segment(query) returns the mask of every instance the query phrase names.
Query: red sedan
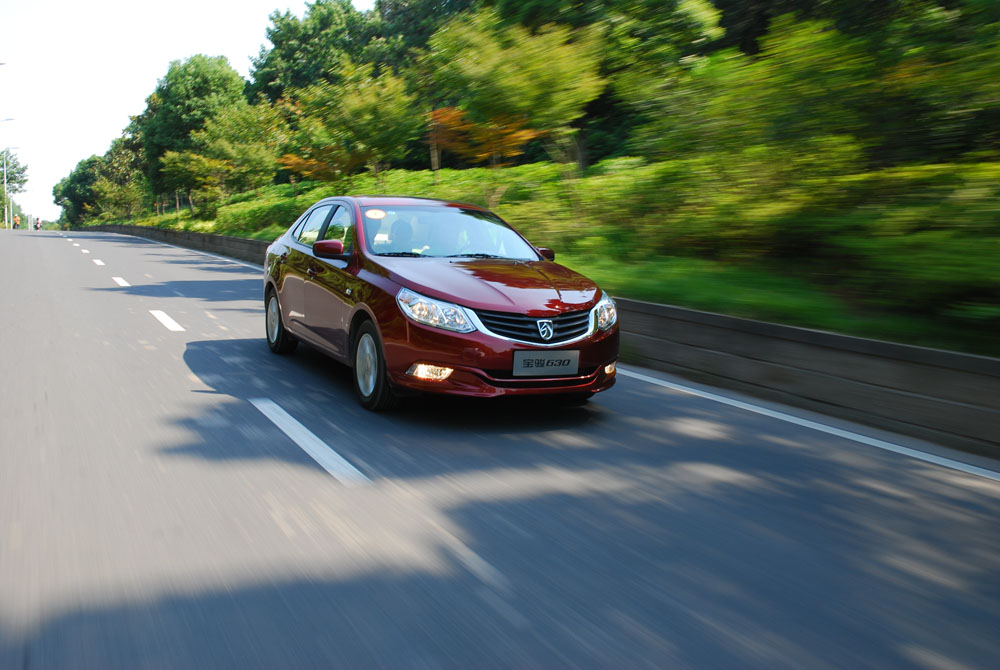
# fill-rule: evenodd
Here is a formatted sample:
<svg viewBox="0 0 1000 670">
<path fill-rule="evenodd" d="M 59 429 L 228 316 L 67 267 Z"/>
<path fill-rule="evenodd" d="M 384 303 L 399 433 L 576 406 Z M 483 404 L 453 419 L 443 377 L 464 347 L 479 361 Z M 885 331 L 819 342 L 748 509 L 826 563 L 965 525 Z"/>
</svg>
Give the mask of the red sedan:
<svg viewBox="0 0 1000 670">
<path fill-rule="evenodd" d="M 358 196 L 325 198 L 312 206 L 266 251 L 264 292 L 267 342 L 274 353 L 290 353 L 301 339 L 354 369 L 354 384 L 362 406 L 375 410 L 391 408 L 400 396 L 421 392 L 487 397 L 510 395 L 557 395 L 570 402 L 582 402 L 614 385 L 619 339 L 615 302 L 586 277 L 555 263 L 552 250 L 534 247 L 495 214 L 474 205 L 416 198 Z"/>
</svg>

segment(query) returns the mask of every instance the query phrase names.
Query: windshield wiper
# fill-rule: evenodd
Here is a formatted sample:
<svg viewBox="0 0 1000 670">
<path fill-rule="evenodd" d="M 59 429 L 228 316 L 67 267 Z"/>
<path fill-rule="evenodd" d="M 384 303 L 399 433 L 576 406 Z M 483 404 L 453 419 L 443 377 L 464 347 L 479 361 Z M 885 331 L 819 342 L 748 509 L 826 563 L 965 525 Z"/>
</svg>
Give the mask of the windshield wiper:
<svg viewBox="0 0 1000 670">
<path fill-rule="evenodd" d="M 396 252 L 387 252 L 376 254 L 382 256 L 387 256 L 410 257 L 422 257 L 423 255 L 418 253 L 405 251 L 400 251 Z"/>
<path fill-rule="evenodd" d="M 484 253 L 459 253 L 461 254 L 456 254 L 444 256 L 450 258 L 456 258 L 463 257 L 485 259 L 506 259 L 507 257 L 492 254 Z"/>
</svg>

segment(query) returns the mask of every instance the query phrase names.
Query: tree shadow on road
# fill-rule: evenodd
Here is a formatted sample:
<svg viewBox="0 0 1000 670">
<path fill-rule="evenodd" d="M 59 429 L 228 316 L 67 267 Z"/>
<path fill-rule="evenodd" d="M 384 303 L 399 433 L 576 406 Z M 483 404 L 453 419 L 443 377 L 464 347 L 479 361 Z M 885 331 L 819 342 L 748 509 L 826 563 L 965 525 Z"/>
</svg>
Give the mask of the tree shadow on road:
<svg viewBox="0 0 1000 670">
<path fill-rule="evenodd" d="M 680 471 L 632 484 L 624 477 L 579 487 L 559 481 L 504 488 L 500 471 L 459 497 L 427 484 L 410 496 L 394 488 L 339 489 L 318 501 L 287 509 L 290 537 L 321 537 L 285 550 L 273 546 L 275 531 L 245 538 L 245 560 L 218 559 L 208 567 L 141 568 L 92 595 L 44 603 L 42 620 L 22 630 L 0 627 L 0 667 L 738 667 L 742 668 L 989 667 L 996 656 L 998 537 L 974 532 L 997 508 L 982 507 L 958 520 L 948 505 L 921 518 L 900 512 L 890 494 L 867 492 L 852 511 L 895 524 L 896 530 L 928 536 L 908 543 L 891 533 L 849 523 L 840 499 L 826 491 L 810 501 L 805 484 L 763 482 L 753 474 L 741 479 Z M 209 543 L 201 552 L 209 557 L 218 549 Z M 913 573 L 913 562 L 920 562 L 924 575 Z M 487 565 L 469 559 L 470 550 Z"/>
</svg>

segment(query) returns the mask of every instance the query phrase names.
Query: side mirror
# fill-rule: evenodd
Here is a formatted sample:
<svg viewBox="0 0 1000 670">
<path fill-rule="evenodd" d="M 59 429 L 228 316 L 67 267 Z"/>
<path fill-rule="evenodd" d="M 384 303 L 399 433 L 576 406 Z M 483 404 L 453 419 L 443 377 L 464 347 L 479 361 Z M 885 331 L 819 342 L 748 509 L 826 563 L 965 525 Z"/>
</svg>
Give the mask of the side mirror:
<svg viewBox="0 0 1000 670">
<path fill-rule="evenodd" d="M 344 254 L 344 243 L 340 240 L 322 240 L 313 244 L 313 252 L 317 257 L 322 258 L 341 260 L 349 260 L 350 254 Z"/>
<path fill-rule="evenodd" d="M 545 259 L 549 261 L 555 261 L 555 253 L 552 249 L 544 247 L 540 247 L 536 249 L 542 256 Z"/>
</svg>

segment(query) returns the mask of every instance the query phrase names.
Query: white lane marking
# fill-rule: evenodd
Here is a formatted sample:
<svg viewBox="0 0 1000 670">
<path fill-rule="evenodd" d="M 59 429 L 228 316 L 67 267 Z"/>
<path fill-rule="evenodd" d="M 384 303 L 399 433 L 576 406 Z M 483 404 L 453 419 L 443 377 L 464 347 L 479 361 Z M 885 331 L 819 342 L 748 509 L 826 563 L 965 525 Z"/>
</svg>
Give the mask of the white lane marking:
<svg viewBox="0 0 1000 670">
<path fill-rule="evenodd" d="M 86 249 L 81 249 L 82 253 L 86 254 L 90 254 L 90 251 Z"/>
<path fill-rule="evenodd" d="M 78 247 L 81 245 L 78 243 L 73 243 L 73 246 Z"/>
<path fill-rule="evenodd" d="M 93 259 L 94 264 L 100 266 L 104 266 L 105 264 L 102 260 L 98 259 Z"/>
<path fill-rule="evenodd" d="M 177 323 L 177 322 L 164 312 L 160 310 L 149 310 L 149 312 L 169 330 L 177 332 L 185 331 L 185 329 Z"/>
<path fill-rule="evenodd" d="M 704 391 L 659 379 L 618 367 L 618 373 L 633 378 L 666 388 L 683 392 L 716 402 L 850 440 L 933 464 L 1000 482 L 1000 473 L 899 445 L 780 412 Z"/>
<path fill-rule="evenodd" d="M 124 287 L 129 287 L 130 285 L 127 281 L 120 277 L 112 277 L 113 281 L 117 283 L 119 286 Z"/>
<path fill-rule="evenodd" d="M 370 483 L 369 478 L 351 464 L 273 401 L 267 398 L 253 398 L 248 401 L 253 405 L 332 476 L 345 485 L 352 485 Z"/>
</svg>

